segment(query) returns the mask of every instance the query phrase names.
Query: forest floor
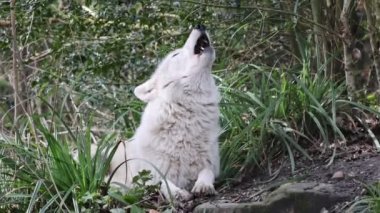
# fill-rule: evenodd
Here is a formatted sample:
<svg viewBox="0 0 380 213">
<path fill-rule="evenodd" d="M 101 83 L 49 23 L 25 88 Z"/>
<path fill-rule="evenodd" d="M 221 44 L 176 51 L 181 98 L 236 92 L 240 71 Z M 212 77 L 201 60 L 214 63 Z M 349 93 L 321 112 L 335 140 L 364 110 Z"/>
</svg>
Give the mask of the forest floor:
<svg viewBox="0 0 380 213">
<path fill-rule="evenodd" d="M 309 161 L 297 162 L 298 169 L 292 174 L 290 165 L 286 165 L 276 176 L 272 177 L 265 174 L 260 174 L 255 177 L 247 178 L 240 183 L 233 184 L 228 186 L 224 186 L 218 189 L 218 195 L 208 200 L 221 200 L 238 203 L 261 201 L 271 192 L 278 188 L 281 184 L 292 182 L 308 182 L 329 183 L 335 186 L 336 193 L 348 196 L 352 200 L 366 193 L 365 187 L 380 180 L 380 155 L 375 153 L 366 153 L 351 159 L 348 155 L 356 155 L 354 154 L 347 154 L 346 158 L 337 158 L 331 166 L 327 167 L 326 162 L 322 160 L 311 162 Z M 345 202 L 334 207 L 330 212 L 342 213 L 343 209 L 349 206 L 350 202 Z"/>
<path fill-rule="evenodd" d="M 365 187 L 380 181 L 380 155 L 375 148 L 371 139 L 362 132 L 363 134 L 356 133 L 349 136 L 347 144 L 342 145 L 338 147 L 333 162 L 328 167 L 331 157 L 325 154 L 313 155 L 313 161 L 301 158 L 296 159 L 296 169 L 292 174 L 289 159 L 279 159 L 278 162 L 273 162 L 274 167 L 278 172 L 272 172 L 272 175 L 268 175 L 268 170 L 246 176 L 241 180 L 227 185 L 225 184 L 217 188 L 218 195 L 210 198 L 201 198 L 193 200 L 192 207 L 204 202 L 223 201 L 237 203 L 263 201 L 267 196 L 271 192 L 278 188 L 281 184 L 292 182 L 307 182 L 328 183 L 334 185 L 335 193 L 349 197 L 349 201 L 342 203 L 336 205 L 327 212 L 332 213 L 341 213 L 351 205 L 353 201 L 368 192 Z"/>
</svg>

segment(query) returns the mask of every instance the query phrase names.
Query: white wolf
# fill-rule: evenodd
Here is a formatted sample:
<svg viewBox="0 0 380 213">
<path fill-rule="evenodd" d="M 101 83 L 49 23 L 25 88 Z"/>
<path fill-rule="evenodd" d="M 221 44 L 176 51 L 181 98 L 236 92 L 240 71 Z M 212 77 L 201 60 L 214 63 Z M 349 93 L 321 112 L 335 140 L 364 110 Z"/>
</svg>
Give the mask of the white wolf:
<svg viewBox="0 0 380 213">
<path fill-rule="evenodd" d="M 149 80 L 134 89 L 134 94 L 141 100 L 147 103 L 141 119 L 141 123 L 132 139 L 126 145 L 125 149 L 122 145 L 116 153 L 111 166 L 111 170 L 128 158 L 127 171 L 121 168 L 116 171 L 112 181 L 130 183 L 132 177 L 141 170 L 146 169 L 151 171 L 153 176 L 153 184 L 162 181 L 161 190 L 168 199 L 169 192 L 178 199 L 188 200 L 193 196 L 188 190 L 195 194 L 214 194 L 215 190 L 213 185 L 215 177 L 219 174 L 218 136 L 220 132 L 218 103 L 220 99 L 218 91 L 211 73 L 211 68 L 216 55 L 203 25 L 198 25 L 191 33 L 184 46 L 170 53 L 165 57 Z M 160 175 L 157 169 L 166 176 Z"/>
</svg>

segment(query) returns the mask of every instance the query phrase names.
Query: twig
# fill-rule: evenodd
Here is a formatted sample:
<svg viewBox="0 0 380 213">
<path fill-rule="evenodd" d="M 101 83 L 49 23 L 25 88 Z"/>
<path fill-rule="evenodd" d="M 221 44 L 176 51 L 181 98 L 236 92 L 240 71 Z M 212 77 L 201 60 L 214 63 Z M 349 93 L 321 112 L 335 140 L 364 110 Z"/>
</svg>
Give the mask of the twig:
<svg viewBox="0 0 380 213">
<path fill-rule="evenodd" d="M 356 119 L 364 126 L 372 140 L 373 140 L 373 142 L 377 150 L 377 152 L 380 152 L 380 143 L 376 136 L 370 128 L 365 122 L 366 121 L 363 121 L 357 116 L 356 115 Z"/>
<path fill-rule="evenodd" d="M 88 7 L 84 5 L 81 6 L 84 11 L 88 12 L 88 14 L 89 14 L 95 18 L 99 18 L 98 17 L 97 13 Z"/>
<path fill-rule="evenodd" d="M 44 51 L 39 53 L 34 56 L 33 56 L 26 60 L 27 61 L 32 60 L 30 61 L 37 62 L 38 62 L 42 60 L 53 52 L 52 49 L 46 49 L 48 50 L 44 50 Z"/>
</svg>

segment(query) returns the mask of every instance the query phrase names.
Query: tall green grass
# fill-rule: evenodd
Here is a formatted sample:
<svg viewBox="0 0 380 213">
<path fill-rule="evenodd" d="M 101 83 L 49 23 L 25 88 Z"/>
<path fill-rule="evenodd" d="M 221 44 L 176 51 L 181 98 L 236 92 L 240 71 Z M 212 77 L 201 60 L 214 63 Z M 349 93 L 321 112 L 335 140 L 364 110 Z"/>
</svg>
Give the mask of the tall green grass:
<svg viewBox="0 0 380 213">
<path fill-rule="evenodd" d="M 135 108 L 128 109 L 112 122 L 96 117 L 91 114 L 82 113 L 90 109 L 80 109 L 72 100 L 78 97 L 80 105 L 91 100 L 91 96 L 81 98 L 70 93 L 62 94 L 60 88 L 53 87 L 54 91 L 50 88 L 50 92 L 46 99 L 40 99 L 44 111 L 40 114 L 24 114 L 14 124 L 18 129 L 13 129 L 14 135 L 2 132 L 0 136 L 0 186 L 0 212 L 24 211 L 29 212 L 48 212 L 52 211 L 65 212 L 74 212 L 124 211 L 128 209 L 132 212 L 143 212 L 145 208 L 159 208 L 148 201 L 152 195 L 157 193 L 158 189 L 156 185 L 147 184 L 151 178 L 149 172 L 144 172 L 135 177 L 133 181 L 133 188 L 120 184 L 120 188 L 111 186 L 109 179 L 109 166 L 120 140 L 121 135 L 130 133 L 133 129 L 127 128 L 119 130 L 122 120 L 129 116 L 130 112 L 135 113 Z M 77 114 L 68 114 L 70 108 L 78 109 Z M 56 96 L 63 98 L 60 103 L 55 102 Z M 122 136 L 123 140 L 127 140 L 127 136 Z M 129 119 L 134 121 L 135 115 Z M 165 208 L 173 208 L 164 204 Z M 96 150 L 92 147 L 96 143 Z"/>
<path fill-rule="evenodd" d="M 288 158 L 293 172 L 296 168 L 296 155 L 312 161 L 312 157 L 308 151 L 310 147 L 323 153 L 328 149 L 330 144 L 337 140 L 346 141 L 345 137 L 337 123 L 337 115 L 349 116 L 354 108 L 362 112 L 373 113 L 378 115 L 379 113 L 361 104 L 347 100 L 345 92 L 345 85 L 340 82 L 334 82 L 324 76 L 322 72 L 313 73 L 309 63 L 305 62 L 302 66 L 291 69 L 282 69 L 258 66 L 249 64 L 241 67 L 239 71 L 221 81 L 221 89 L 224 97 L 221 104 L 222 116 L 222 122 L 225 130 L 221 138 L 221 160 L 224 177 L 231 177 L 237 172 L 257 166 L 263 166 L 285 153 Z M 330 154 L 330 164 L 334 159 L 334 150 L 328 150 Z"/>
<path fill-rule="evenodd" d="M 39 116 L 33 116 L 31 120 L 38 136 L 37 140 L 32 143 L 28 143 L 20 138 L 16 142 L 12 138 L 3 140 L 0 146 L 2 151 L 0 158 L 3 174 L 7 180 L 11 180 L 8 186 L 12 189 L 1 196 L 1 200 L 5 199 L 11 201 L 12 205 L 16 205 L 15 200 L 20 200 L 19 206 L 28 203 L 28 207 L 18 207 L 21 209 L 28 209 L 27 212 L 33 212 L 37 209 L 43 212 L 49 210 L 72 211 L 80 212 L 80 206 L 89 205 L 89 202 L 95 202 L 95 198 L 100 199 L 108 193 L 100 190 L 105 187 L 104 179 L 108 173 L 110 162 L 115 151 L 114 145 L 115 135 L 113 134 L 106 135 L 98 141 L 98 148 L 95 153 L 91 153 L 91 144 L 93 140 L 90 130 L 92 124 L 87 124 L 86 130 L 73 132 L 67 127 L 68 135 L 63 137 L 56 134 L 58 131 L 54 128 L 43 125 Z M 78 150 L 77 161 L 74 160 L 70 146 L 75 146 Z M 95 212 L 103 207 L 92 204 Z M 2 203 L 2 207 L 6 207 L 6 203 Z M 110 153 L 109 157 L 103 153 Z"/>
</svg>

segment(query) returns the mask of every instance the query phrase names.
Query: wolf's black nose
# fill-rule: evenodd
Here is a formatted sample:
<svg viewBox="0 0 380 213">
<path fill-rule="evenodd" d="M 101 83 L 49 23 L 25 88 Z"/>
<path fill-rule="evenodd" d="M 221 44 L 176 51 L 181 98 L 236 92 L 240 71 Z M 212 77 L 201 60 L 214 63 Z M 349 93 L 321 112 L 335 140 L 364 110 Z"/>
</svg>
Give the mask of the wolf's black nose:
<svg viewBox="0 0 380 213">
<path fill-rule="evenodd" d="M 201 24 L 197 24 L 195 27 L 195 29 L 199 30 L 203 32 L 207 29 L 206 28 L 205 26 Z"/>
</svg>

